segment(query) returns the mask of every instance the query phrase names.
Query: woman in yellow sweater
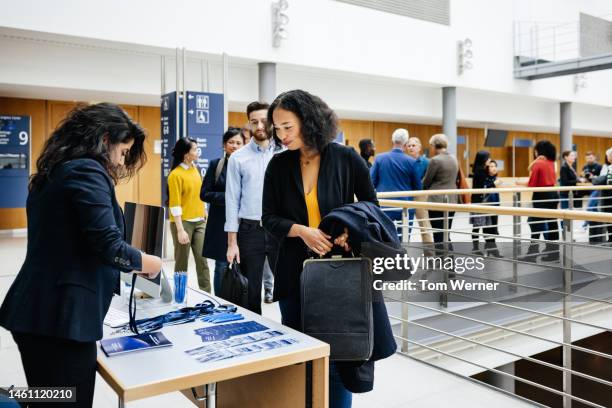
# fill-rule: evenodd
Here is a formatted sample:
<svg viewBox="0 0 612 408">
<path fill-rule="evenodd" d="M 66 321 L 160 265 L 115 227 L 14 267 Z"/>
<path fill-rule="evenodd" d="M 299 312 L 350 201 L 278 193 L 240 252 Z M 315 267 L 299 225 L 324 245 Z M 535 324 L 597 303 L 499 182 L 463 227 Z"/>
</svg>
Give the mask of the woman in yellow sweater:
<svg viewBox="0 0 612 408">
<path fill-rule="evenodd" d="M 207 292 L 211 292 L 210 275 L 207 260 L 202 255 L 206 224 L 206 213 L 204 204 L 199 198 L 202 183 L 202 179 L 195 162 L 199 156 L 196 140 L 181 137 L 176 143 L 172 152 L 173 160 L 172 169 L 168 177 L 169 207 L 170 211 L 171 231 L 174 244 L 175 271 L 187 271 L 190 248 L 194 256 L 199 288 Z"/>
</svg>

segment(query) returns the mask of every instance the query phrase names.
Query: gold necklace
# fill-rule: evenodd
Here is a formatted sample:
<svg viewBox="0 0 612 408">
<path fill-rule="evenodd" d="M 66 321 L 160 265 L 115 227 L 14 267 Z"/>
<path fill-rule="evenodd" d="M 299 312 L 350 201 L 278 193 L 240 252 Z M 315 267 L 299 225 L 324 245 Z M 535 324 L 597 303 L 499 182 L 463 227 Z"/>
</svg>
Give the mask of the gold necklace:
<svg viewBox="0 0 612 408">
<path fill-rule="evenodd" d="M 308 166 L 311 162 L 317 155 L 315 154 L 309 159 L 304 159 L 301 155 L 300 158 L 300 162 L 303 167 L 304 167 Z"/>
</svg>

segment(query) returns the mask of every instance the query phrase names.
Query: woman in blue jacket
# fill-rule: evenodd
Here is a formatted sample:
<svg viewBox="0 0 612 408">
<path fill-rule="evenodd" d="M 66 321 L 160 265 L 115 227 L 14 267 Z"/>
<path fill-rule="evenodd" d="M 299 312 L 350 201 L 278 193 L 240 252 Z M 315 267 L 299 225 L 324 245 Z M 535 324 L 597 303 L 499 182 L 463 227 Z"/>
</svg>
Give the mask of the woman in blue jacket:
<svg viewBox="0 0 612 408">
<path fill-rule="evenodd" d="M 77 107 L 64 119 L 46 142 L 30 182 L 27 209 L 28 238 L 26 258 L 0 309 L 0 325 L 11 332 L 20 352 L 28 387 L 76 387 L 76 403 L 70 403 L 71 407 L 91 407 L 95 383 L 96 361 L 96 341 L 102 337 L 102 325 L 114 292 L 119 288 L 119 271 L 134 272 L 153 278 L 161 271 L 161 259 L 141 252 L 126 243 L 123 216 L 114 194 L 117 181 L 133 176 L 147 159 L 143 148 L 145 133 L 119 106 L 107 103 Z"/>
</svg>

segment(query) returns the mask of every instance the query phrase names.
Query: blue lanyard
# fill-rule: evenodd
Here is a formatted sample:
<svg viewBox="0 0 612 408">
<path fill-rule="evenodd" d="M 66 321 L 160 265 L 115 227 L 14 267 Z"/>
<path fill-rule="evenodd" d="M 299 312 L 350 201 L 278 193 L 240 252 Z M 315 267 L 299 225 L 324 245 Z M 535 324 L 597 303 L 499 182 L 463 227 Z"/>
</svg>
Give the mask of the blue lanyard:
<svg viewBox="0 0 612 408">
<path fill-rule="evenodd" d="M 136 320 L 136 300 L 134 297 L 134 291 L 137 275 L 133 274 L 132 285 L 129 301 L 129 330 L 136 334 L 146 333 L 160 329 L 165 326 L 182 324 L 195 321 L 199 317 L 216 313 L 235 313 L 238 307 L 229 304 L 216 306 L 211 300 L 206 300 L 192 307 L 186 307 L 150 318 Z"/>
</svg>

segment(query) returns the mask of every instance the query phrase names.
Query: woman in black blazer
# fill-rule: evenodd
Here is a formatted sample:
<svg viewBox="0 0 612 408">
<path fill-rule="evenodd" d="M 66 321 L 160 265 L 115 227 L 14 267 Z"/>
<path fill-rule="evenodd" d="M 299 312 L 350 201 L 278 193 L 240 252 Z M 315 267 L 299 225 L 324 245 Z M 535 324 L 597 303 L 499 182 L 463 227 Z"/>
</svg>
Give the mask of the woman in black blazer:
<svg viewBox="0 0 612 408">
<path fill-rule="evenodd" d="M 224 156 L 211 161 L 205 175 L 200 194 L 200 199 L 209 204 L 208 219 L 205 232 L 205 237 L 202 256 L 215 260 L 215 266 L 213 282 L 214 295 L 219 295 L 223 273 L 228 268 L 227 255 L 227 234 L 224 230 L 225 216 L 225 198 L 227 166 L 230 155 L 244 145 L 244 136 L 239 128 L 230 127 L 223 135 L 223 142 Z"/>
<path fill-rule="evenodd" d="M 268 123 L 272 125 L 276 141 L 283 144 L 287 150 L 274 156 L 266 168 L 262 206 L 262 219 L 264 228 L 274 236 L 279 244 L 279 255 L 274 269 L 275 273 L 274 298 L 279 301 L 283 324 L 300 331 L 300 303 L 299 284 L 303 261 L 309 257 L 309 249 L 316 254 L 324 255 L 336 245 L 349 249 L 347 232 L 333 239 L 317 228 L 319 220 L 334 209 L 353 202 L 355 195 L 358 200 L 378 203 L 367 167 L 362 158 L 352 149 L 333 142 L 337 132 L 337 119 L 335 113 L 319 98 L 304 91 L 296 90 L 280 94 L 268 109 Z M 330 407 L 350 407 L 352 395 L 341 382 L 334 363 L 330 363 Z"/>
<path fill-rule="evenodd" d="M 113 295 L 119 284 L 119 271 L 135 271 L 154 278 L 161 269 L 161 258 L 142 253 L 125 242 L 123 214 L 116 200 L 114 187 L 118 180 L 132 176 L 147 159 L 143 149 L 145 133 L 118 105 L 102 103 L 74 109 L 48 139 L 37 162 L 37 171 L 31 179 L 27 204 L 28 238 L 26 258 L 0 309 L 0 325 L 11 331 L 20 352 L 28 386 L 76 387 L 76 402 L 69 405 L 76 407 L 92 407 L 96 367 L 96 341 L 102 337 L 102 325 Z"/>
</svg>

